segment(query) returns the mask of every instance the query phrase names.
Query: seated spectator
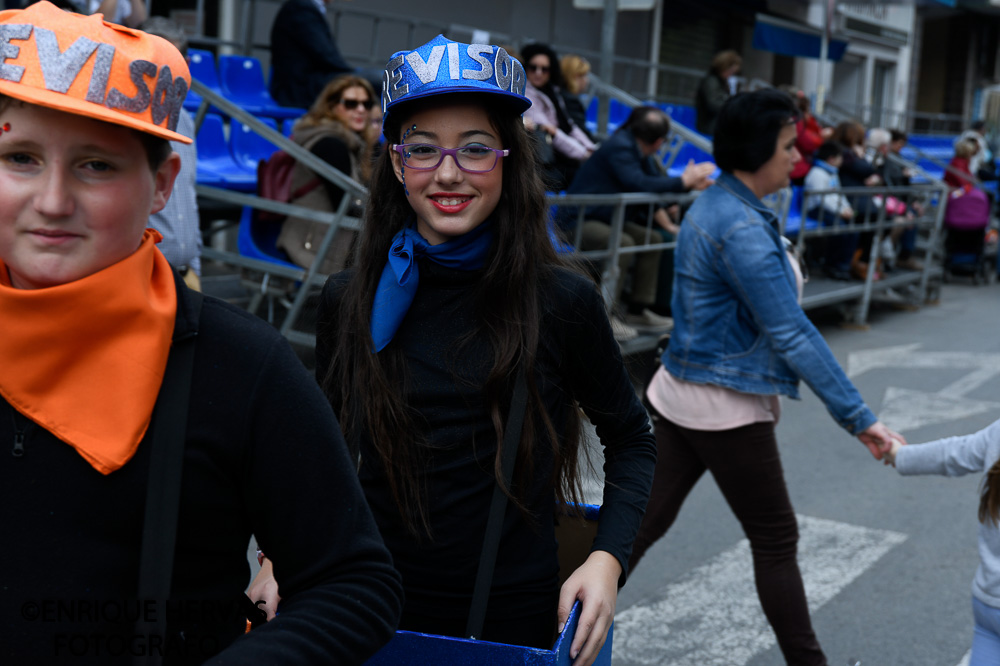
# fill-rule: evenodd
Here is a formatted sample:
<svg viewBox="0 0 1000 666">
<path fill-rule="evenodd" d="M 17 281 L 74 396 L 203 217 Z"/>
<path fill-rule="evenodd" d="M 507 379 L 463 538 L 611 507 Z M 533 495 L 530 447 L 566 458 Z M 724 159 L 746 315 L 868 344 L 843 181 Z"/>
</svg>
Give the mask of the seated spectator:
<svg viewBox="0 0 1000 666">
<path fill-rule="evenodd" d="M 584 131 L 573 122 L 562 95 L 564 85 L 558 59 L 554 51 L 545 44 L 533 43 L 524 47 L 521 53 L 526 73 L 527 83 L 525 95 L 533 104 L 523 115 L 528 131 L 538 130 L 540 138 L 551 144 L 553 157 L 545 166 L 546 187 L 554 191 L 563 190 L 573 179 L 580 164 L 590 156 L 596 145 Z"/>
<path fill-rule="evenodd" d="M 833 142 L 825 142 L 816 149 L 814 164 L 805 177 L 805 189 L 807 194 L 806 207 L 808 217 L 819 220 L 826 227 L 837 226 L 840 222 L 848 223 L 854 219 L 854 212 L 847 199 L 842 193 L 829 192 L 824 194 L 808 195 L 809 191 L 835 190 L 841 187 L 838 173 L 843 161 L 843 146 Z M 830 278 L 848 280 L 851 260 L 857 241 L 856 234 L 845 233 L 826 238 L 821 264 L 824 271 Z"/>
<path fill-rule="evenodd" d="M 962 133 L 957 141 L 972 140 L 977 143 L 978 150 L 974 156 L 970 159 L 969 172 L 981 181 L 997 180 L 996 170 L 993 153 L 986 139 L 986 123 L 982 120 L 975 120 L 970 128 Z"/>
<path fill-rule="evenodd" d="M 591 64 L 584 58 L 574 54 L 568 54 L 562 58 L 560 65 L 565 83 L 565 88 L 561 91 L 570 117 L 574 124 L 587 134 L 591 141 L 595 141 L 594 135 L 586 127 L 586 106 L 580 97 L 586 93 L 590 86 L 589 74 L 591 70 Z"/>
<path fill-rule="evenodd" d="M 835 127 L 831 140 L 843 146 L 843 160 L 838 172 L 841 185 L 849 188 L 881 185 L 881 178 L 871 163 L 866 159 L 865 148 L 865 127 L 858 121 L 843 121 Z M 878 216 L 878 208 L 872 195 L 861 193 L 849 195 L 848 199 L 855 213 L 855 223 L 861 224 L 874 222 Z M 859 235 L 858 242 L 851 264 L 851 274 L 860 279 L 867 279 L 868 263 L 861 258 L 869 256 L 874 232 L 866 232 Z M 876 279 L 881 276 L 876 271 Z"/>
<path fill-rule="evenodd" d="M 800 161 L 796 163 L 790 177 L 793 184 L 801 186 L 813 163 L 814 153 L 823 142 L 825 137 L 831 134 L 833 130 L 821 129 L 818 122 L 811 112 L 811 104 L 808 96 L 801 90 L 795 94 L 796 103 L 800 114 L 797 123 L 797 129 L 796 148 L 802 157 Z"/>
<path fill-rule="evenodd" d="M 351 73 L 355 70 L 342 56 L 335 41 L 326 18 L 326 6 L 331 0 L 286 0 L 279 10 L 272 26 L 270 38 L 272 73 L 269 85 L 270 94 L 280 105 L 301 108 L 309 108 L 320 94 L 331 79 L 342 74 Z"/>
<path fill-rule="evenodd" d="M 956 143 L 954 156 L 949 163 L 950 168 L 946 169 L 943 180 L 951 187 L 955 188 L 972 189 L 975 185 L 974 176 L 971 169 L 971 164 L 979 150 L 978 143 L 970 138 Z"/>
<path fill-rule="evenodd" d="M 233 665 L 363 663 L 391 638 L 402 607 L 402 585 L 369 508 L 336 418 L 319 387 L 275 328 L 239 308 L 188 289 L 155 246 L 160 235 L 146 224 L 168 199 L 181 162 L 168 141 L 190 141 L 173 131 L 183 94 L 118 107 L 88 100 L 89 71 L 68 68 L 63 90 L 46 89 L 44 36 L 65 45 L 89 42 L 105 56 L 108 90 L 126 90 L 139 62 L 150 78 L 181 92 L 191 84 L 186 62 L 169 41 L 138 31 L 127 31 L 42 3 L 0 14 L 0 27 L 22 34 L 17 52 L 5 52 L 6 65 L 25 75 L 0 85 L 0 241 L 0 437 L 14 445 L 0 470 L 0 519 L 9 547 L 0 549 L 0 664 L 126 664 L 145 663 Z M 253 534 L 272 560 L 285 602 L 277 619 L 246 634 L 247 549 Z M 17 611 L 39 602 L 70 609 L 56 621 L 41 621 Z"/>
<path fill-rule="evenodd" d="M 922 270 L 923 265 L 913 257 L 916 246 L 917 228 L 913 224 L 893 227 L 890 237 L 895 253 L 894 267 L 910 270 Z M 881 172 L 883 180 L 887 186 L 910 187 L 913 172 L 887 156 L 882 165 Z M 890 130 L 888 154 L 898 156 L 909 140 L 907 134 L 899 130 Z M 923 202 L 915 200 L 910 196 L 903 197 L 906 204 L 906 218 L 911 219 L 923 213 Z"/>
<path fill-rule="evenodd" d="M 193 118 L 185 109 L 180 108 L 177 128 L 177 132 L 191 139 L 192 143 L 171 142 L 171 148 L 181 157 L 181 166 L 170 198 L 162 210 L 150 216 L 149 226 L 159 231 L 163 238 L 158 247 L 170 263 L 182 276 L 189 287 L 200 291 L 201 261 L 202 240 L 196 190 L 197 166 L 197 150 L 194 142 L 195 130 Z M 161 16 L 152 16 L 142 23 L 139 29 L 169 40 L 187 60 L 188 41 L 183 29 L 173 21 Z"/>
<path fill-rule="evenodd" d="M 904 167 L 896 161 L 891 159 L 885 159 L 881 169 L 882 178 L 886 185 L 906 187 L 910 186 L 912 177 L 912 171 Z M 894 155 L 899 156 L 902 150 L 906 145 L 908 141 L 908 137 L 906 133 L 900 130 L 890 130 L 890 134 L 888 148 L 888 153 Z"/>
<path fill-rule="evenodd" d="M 710 177 L 716 166 L 710 162 L 696 164 L 689 162 L 681 176 L 671 177 L 664 174 L 654 158 L 666 140 L 670 127 L 670 119 L 662 110 L 651 106 L 641 106 L 634 109 L 623 126 L 607 139 L 588 161 L 584 163 L 568 190 L 567 194 L 612 194 L 632 192 L 677 193 L 704 189 L 713 183 Z M 660 250 L 632 255 L 621 255 L 620 266 L 624 276 L 634 257 L 635 269 L 628 309 L 636 322 L 643 325 L 666 325 L 665 317 L 655 311 L 669 301 L 670 284 L 660 284 Z M 612 207 L 588 207 L 584 217 L 582 250 L 608 248 Z M 623 246 L 644 245 L 647 231 L 647 204 L 626 209 L 626 223 L 623 232 Z M 658 207 L 653 214 L 654 228 L 676 235 L 678 228 L 664 207 Z M 560 221 L 565 230 L 575 224 L 576 217 L 570 209 L 561 214 Z M 624 282 L 620 279 L 617 286 L 619 301 Z"/>
<path fill-rule="evenodd" d="M 147 17 L 146 5 L 144 0 L 81 0 L 81 13 L 88 14 L 102 13 L 106 21 L 132 28 L 138 27 Z"/>
<path fill-rule="evenodd" d="M 885 162 L 891 140 L 891 133 L 887 130 L 883 128 L 874 128 L 868 131 L 865 141 L 865 157 L 872 165 L 879 174 Z"/>
<path fill-rule="evenodd" d="M 696 122 L 696 129 L 699 133 L 709 136 L 714 135 L 715 120 L 722 107 L 733 93 L 729 78 L 736 76 L 740 70 L 742 63 L 742 57 L 734 50 L 726 50 L 716 54 L 712 60 L 710 69 L 700 82 L 697 89 L 695 98 Z"/>
<path fill-rule="evenodd" d="M 369 122 L 376 97 L 368 81 L 358 76 L 345 75 L 331 81 L 312 105 L 308 113 L 295 123 L 291 139 L 356 181 L 367 184 L 371 171 L 373 146 L 376 142 L 376 131 Z M 283 223 L 277 243 L 299 266 L 310 267 L 316 259 L 316 253 L 328 227 L 326 223 L 290 216 Z M 291 185 L 293 196 L 291 203 L 326 212 L 336 211 L 344 192 L 335 184 L 318 176 L 305 165 L 296 164 Z M 328 274 L 339 271 L 348 265 L 357 231 L 340 227 L 335 234 L 333 243 L 319 271 Z M 359 216 L 361 201 L 348 208 L 348 214 Z"/>
</svg>

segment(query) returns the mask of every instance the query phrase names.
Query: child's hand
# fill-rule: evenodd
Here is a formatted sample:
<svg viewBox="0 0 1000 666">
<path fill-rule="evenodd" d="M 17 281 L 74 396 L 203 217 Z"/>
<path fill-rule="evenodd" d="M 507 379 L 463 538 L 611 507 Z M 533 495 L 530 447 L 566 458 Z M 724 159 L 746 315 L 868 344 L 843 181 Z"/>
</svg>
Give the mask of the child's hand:
<svg viewBox="0 0 1000 666">
<path fill-rule="evenodd" d="M 893 438 L 890 443 L 890 449 L 883 454 L 884 464 L 887 465 L 891 465 L 895 467 L 895 461 L 897 453 L 904 444 L 900 440 Z"/>
</svg>

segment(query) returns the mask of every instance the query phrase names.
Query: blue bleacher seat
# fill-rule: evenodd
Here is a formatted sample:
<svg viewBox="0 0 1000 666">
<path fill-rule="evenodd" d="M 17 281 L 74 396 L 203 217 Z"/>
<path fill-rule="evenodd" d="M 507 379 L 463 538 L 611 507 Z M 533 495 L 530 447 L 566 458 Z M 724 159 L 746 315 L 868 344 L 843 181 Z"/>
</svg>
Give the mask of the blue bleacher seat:
<svg viewBox="0 0 1000 666">
<path fill-rule="evenodd" d="M 226 137 L 222 116 L 210 113 L 205 116 L 196 138 L 198 161 L 197 183 L 205 185 L 209 185 L 242 191 L 256 191 L 256 172 L 249 174 L 234 161 Z"/>
<path fill-rule="evenodd" d="M 249 126 L 242 123 L 233 122 L 231 126 L 230 139 L 230 145 L 233 157 L 237 164 L 246 171 L 256 174 L 259 161 L 268 159 L 279 148 L 272 143 L 252 130 Z M 271 129 L 277 130 L 277 124 L 272 118 L 262 118 L 261 121 Z"/>
<path fill-rule="evenodd" d="M 608 127 L 608 134 L 612 133 L 625 123 L 632 110 L 630 106 L 611 98 L 610 105 Z"/>
<path fill-rule="evenodd" d="M 586 120 L 585 123 L 588 130 L 592 133 L 597 133 L 597 124 L 599 104 L 599 100 L 597 96 L 593 96 L 586 108 L 585 115 Z"/>
<path fill-rule="evenodd" d="M 210 51 L 197 49 L 189 49 L 189 69 L 192 77 L 218 94 L 223 95 L 219 82 L 219 78 L 216 67 L 214 54 Z M 194 113 L 201 103 L 202 97 L 196 93 L 190 90 L 183 107 Z M 211 112 L 218 113 L 218 109 L 212 107 Z"/>
<path fill-rule="evenodd" d="M 281 106 L 272 98 L 265 85 L 261 63 L 257 58 L 237 55 L 222 55 L 219 59 L 219 76 L 222 88 L 228 98 L 253 115 L 271 117 L 281 119 L 298 117 L 305 112 L 301 109 Z"/>
<path fill-rule="evenodd" d="M 786 219 L 784 235 L 789 238 L 793 238 L 797 236 L 802 227 L 804 187 L 800 186 L 791 186 L 791 201 L 789 206 L 788 215 Z M 820 226 L 819 220 L 812 218 L 806 218 L 805 223 L 805 230 L 812 230 Z"/>
<path fill-rule="evenodd" d="M 287 118 L 282 123 L 282 133 L 287 137 L 291 137 L 294 125 L 298 118 Z"/>
<path fill-rule="evenodd" d="M 255 222 L 253 214 L 253 209 L 249 207 L 244 207 L 241 216 L 238 231 L 237 248 L 240 255 L 246 257 L 260 260 L 291 268 L 302 268 L 291 262 L 285 251 L 277 248 L 276 243 L 282 225 L 271 222 Z"/>
</svg>

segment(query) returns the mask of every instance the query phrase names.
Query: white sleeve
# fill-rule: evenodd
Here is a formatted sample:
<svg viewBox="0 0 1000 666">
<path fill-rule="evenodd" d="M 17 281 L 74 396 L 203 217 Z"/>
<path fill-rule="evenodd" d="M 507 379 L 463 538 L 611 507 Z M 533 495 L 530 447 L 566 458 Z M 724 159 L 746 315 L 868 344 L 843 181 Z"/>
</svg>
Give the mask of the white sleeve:
<svg viewBox="0 0 1000 666">
<path fill-rule="evenodd" d="M 945 438 L 922 444 L 902 446 L 896 456 L 896 468 L 902 475 L 935 474 L 949 476 L 961 476 L 969 473 L 987 471 L 1000 457 L 1000 419 L 982 430 L 968 435 Z"/>
</svg>

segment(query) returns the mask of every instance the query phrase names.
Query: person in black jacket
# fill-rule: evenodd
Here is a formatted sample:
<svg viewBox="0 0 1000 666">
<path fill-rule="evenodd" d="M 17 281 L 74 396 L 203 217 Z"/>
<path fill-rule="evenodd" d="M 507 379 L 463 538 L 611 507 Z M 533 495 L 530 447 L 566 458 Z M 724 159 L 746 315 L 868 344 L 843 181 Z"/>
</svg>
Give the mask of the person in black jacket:
<svg viewBox="0 0 1000 666">
<path fill-rule="evenodd" d="M 712 60 L 710 69 L 699 83 L 694 102 L 696 113 L 696 128 L 698 132 L 710 136 L 714 134 L 716 119 L 722 108 L 731 95 L 729 79 L 739 73 L 742 63 L 742 58 L 736 51 L 726 50 L 716 54 Z"/>
<path fill-rule="evenodd" d="M 163 657 L 163 664 L 270 665 L 362 664 L 393 635 L 402 604 L 401 582 L 367 505 L 336 420 L 325 396 L 275 329 L 238 308 L 189 290 L 156 247 L 160 234 L 145 226 L 168 199 L 181 162 L 168 141 L 190 142 L 174 130 L 190 79 L 184 57 L 165 40 L 137 31 L 125 32 L 41 2 L 25 10 L 4 12 L 0 26 L 19 37 L 19 50 L 7 54 L 6 65 L 23 73 L 20 81 L 0 80 L 0 374 L 0 437 L 9 447 L 0 460 L 0 517 L 7 547 L 0 549 L 0 664 L 135 663 L 136 657 Z M 246 553 L 252 534 L 270 557 L 285 600 L 279 618 L 248 633 L 244 591 L 251 573 Z M 159 479 L 177 491 L 176 547 L 145 548 L 147 489 Z M 65 92 L 46 87 L 42 69 L 62 62 L 59 52 L 46 49 L 42 36 L 99 52 L 108 104 L 92 100 L 102 90 L 89 69 L 63 68 Z M 140 592 L 140 573 L 156 554 L 167 558 L 167 572 L 149 581 L 169 590 L 164 605 Z M 140 64 L 161 93 L 119 105 Z M 174 475 L 156 454 L 165 444 L 179 451 L 179 472 Z M 173 374 L 187 351 L 192 353 L 190 381 Z M 155 534 L 170 532 L 170 522 L 149 522 Z M 150 498 L 166 511 L 166 493 Z M 161 617 L 167 624 L 145 633 Z"/>
<path fill-rule="evenodd" d="M 663 172 L 655 157 L 667 139 L 670 129 L 670 119 L 660 108 L 649 106 L 635 107 L 626 121 L 581 167 L 567 191 L 568 194 L 617 194 L 635 192 L 666 193 L 683 193 L 703 190 L 714 182 L 710 177 L 716 169 L 712 162 L 688 163 L 680 176 L 670 176 Z M 656 327 L 670 325 L 663 317 L 668 314 L 673 273 L 672 253 L 667 254 L 665 263 L 662 251 L 655 250 L 650 252 L 622 255 L 619 263 L 623 275 L 635 261 L 634 277 L 629 301 L 630 323 Z M 626 221 L 623 231 L 624 245 L 644 245 L 649 225 L 667 241 L 675 239 L 678 228 L 668 213 L 667 207 L 658 206 L 653 213 L 653 225 L 648 218 L 648 204 L 626 207 Z M 610 241 L 613 208 L 609 206 L 592 206 L 585 211 L 581 245 L 581 250 L 606 249 Z M 574 207 L 560 212 L 560 221 L 564 230 L 570 231 L 578 218 Z M 622 278 L 618 284 L 618 297 L 624 282 Z"/>
<path fill-rule="evenodd" d="M 272 72 L 269 85 L 271 95 L 280 105 L 301 108 L 309 108 L 329 81 L 340 74 L 350 73 L 355 70 L 341 55 L 327 21 L 325 7 L 329 0 L 286 0 L 279 10 L 272 27 L 270 40 Z"/>
<path fill-rule="evenodd" d="M 414 51 L 396 53 L 387 66 L 384 126 L 387 148 L 375 166 L 355 270 L 331 276 L 323 291 L 317 318 L 317 372 L 350 440 L 360 448 L 362 486 L 403 581 L 406 600 L 400 629 L 456 636 L 464 635 L 493 492 L 500 482 L 509 492 L 481 639 L 548 649 L 576 599 L 582 603 L 581 620 L 570 647 L 577 666 L 590 665 L 605 641 L 634 535 L 646 503 L 655 455 L 648 421 L 625 369 L 600 295 L 591 281 L 563 266 L 546 234 L 547 208 L 530 141 L 519 116 L 527 108 L 522 67 L 498 46 L 458 44 L 440 36 Z M 553 524 L 558 500 L 579 497 L 581 407 L 595 425 L 605 451 L 605 485 L 597 535 L 588 558 L 561 587 Z M 514 387 L 523 372 L 527 402 L 512 481 L 508 485 L 498 465 Z"/>
</svg>

